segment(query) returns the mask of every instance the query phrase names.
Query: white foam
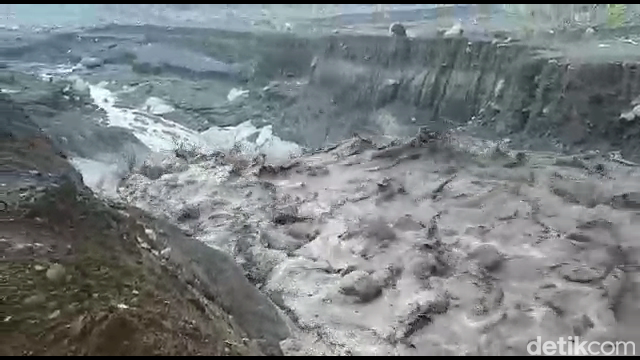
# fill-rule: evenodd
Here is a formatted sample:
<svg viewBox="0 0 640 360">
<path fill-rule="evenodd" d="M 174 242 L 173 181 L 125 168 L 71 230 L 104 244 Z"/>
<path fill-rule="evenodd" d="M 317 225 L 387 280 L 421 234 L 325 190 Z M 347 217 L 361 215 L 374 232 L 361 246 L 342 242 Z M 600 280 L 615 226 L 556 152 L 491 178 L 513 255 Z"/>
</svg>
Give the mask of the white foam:
<svg viewBox="0 0 640 360">
<path fill-rule="evenodd" d="M 89 85 L 90 94 L 95 103 L 107 114 L 107 126 L 117 126 L 133 130 L 133 134 L 153 151 L 168 151 L 174 149 L 177 144 L 190 144 L 204 151 L 209 151 L 213 150 L 200 137 L 198 133 L 172 121 L 163 118 L 159 116 L 145 117 L 143 112 L 122 108 L 115 106 L 116 98 L 116 94 L 105 88 L 106 83 L 101 83 L 97 85 Z"/>
<path fill-rule="evenodd" d="M 9 89 L 0 88 L 0 93 L 4 93 L 11 94 L 20 93 L 20 91 L 19 90 L 15 90 Z"/>
<path fill-rule="evenodd" d="M 75 168 L 82 174 L 84 182 L 87 186 L 102 196 L 112 198 L 116 198 L 120 196 L 117 193 L 117 188 L 120 181 L 121 167 L 116 163 L 111 163 L 103 162 L 82 158 L 72 158 L 70 161 Z"/>
<path fill-rule="evenodd" d="M 168 104 L 163 100 L 159 98 L 155 97 L 149 97 L 145 102 L 144 107 L 147 111 L 155 115 L 161 115 L 169 113 L 175 110 L 172 106 Z"/>
<path fill-rule="evenodd" d="M 227 96 L 227 101 L 231 102 L 241 97 L 247 96 L 249 92 L 249 90 L 238 89 L 236 88 L 232 88 L 229 92 Z"/>
<path fill-rule="evenodd" d="M 249 120 L 236 126 L 223 128 L 219 127 L 213 127 L 201 133 L 202 137 L 210 144 L 220 150 L 227 150 L 237 145 L 239 145 L 244 152 L 250 155 L 261 153 L 265 154 L 271 160 L 278 160 L 285 159 L 292 155 L 300 155 L 301 149 L 297 144 L 283 140 L 273 134 L 273 130 L 271 125 L 260 128 L 255 127 Z"/>
<path fill-rule="evenodd" d="M 74 81 L 72 86 L 75 91 L 82 92 L 88 91 L 89 87 L 87 82 L 86 82 L 80 78 L 76 78 Z"/>
<path fill-rule="evenodd" d="M 262 152 L 271 160 L 285 159 L 294 154 L 300 154 L 301 149 L 297 144 L 283 140 L 274 135 L 272 126 L 257 128 L 249 121 L 234 127 L 213 127 L 202 133 L 196 132 L 177 123 L 158 115 L 175 110 L 158 98 L 149 98 L 141 110 L 135 110 L 116 107 L 116 98 L 119 93 L 115 93 L 105 88 L 106 83 L 101 83 L 97 85 L 88 85 L 91 96 L 94 101 L 107 115 L 107 125 L 122 127 L 132 130 L 133 134 L 153 151 L 167 151 L 175 149 L 176 145 L 183 144 L 194 147 L 202 151 L 224 151 L 229 150 L 237 144 L 251 156 Z"/>
</svg>

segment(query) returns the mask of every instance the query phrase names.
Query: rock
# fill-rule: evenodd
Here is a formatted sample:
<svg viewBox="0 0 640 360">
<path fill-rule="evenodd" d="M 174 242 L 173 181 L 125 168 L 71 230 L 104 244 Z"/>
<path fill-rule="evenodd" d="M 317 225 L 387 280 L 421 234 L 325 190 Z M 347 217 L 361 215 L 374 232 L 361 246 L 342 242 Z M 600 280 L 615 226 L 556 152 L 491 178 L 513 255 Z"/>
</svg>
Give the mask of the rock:
<svg viewBox="0 0 640 360">
<path fill-rule="evenodd" d="M 573 309 L 572 302 L 577 301 L 582 294 L 573 290 L 560 290 L 555 287 L 548 287 L 547 285 L 543 285 L 540 292 L 536 294 L 536 300 L 538 300 L 547 307 L 553 311 L 556 316 L 563 316 L 568 313 Z"/>
<path fill-rule="evenodd" d="M 318 236 L 319 231 L 313 228 L 311 224 L 305 223 L 295 223 L 290 225 L 290 226 L 287 230 L 287 234 L 297 240 L 310 241 L 314 239 Z"/>
<path fill-rule="evenodd" d="M 594 268 L 581 264 L 575 264 L 571 265 L 564 265 L 559 268 L 559 273 L 565 280 L 573 282 L 582 283 L 588 283 L 593 281 L 602 277 L 603 273 L 603 270 Z"/>
<path fill-rule="evenodd" d="M 454 24 L 453 26 L 444 32 L 443 36 L 446 38 L 457 37 L 462 35 L 463 34 L 463 30 L 461 24 Z"/>
<path fill-rule="evenodd" d="M 60 316 L 61 312 L 60 310 L 55 310 L 54 312 L 49 315 L 48 319 L 51 320 L 58 318 Z"/>
<path fill-rule="evenodd" d="M 630 122 L 640 118 L 640 104 L 638 104 L 634 106 L 632 110 L 621 114 L 620 117 L 621 120 L 626 120 L 624 121 Z"/>
<path fill-rule="evenodd" d="M 101 66 L 104 64 L 104 60 L 100 58 L 94 57 L 85 57 L 80 61 L 80 65 L 84 66 L 85 68 L 90 69 L 96 68 Z"/>
<path fill-rule="evenodd" d="M 340 282 L 340 292 L 345 295 L 356 297 L 359 302 L 364 303 L 370 302 L 378 297 L 382 294 L 382 284 L 374 280 L 370 274 L 364 271 L 356 270 L 346 275 Z"/>
<path fill-rule="evenodd" d="M 640 192 L 630 192 L 612 196 L 611 203 L 614 208 L 621 209 L 636 210 L 640 210 Z"/>
<path fill-rule="evenodd" d="M 385 267 L 384 269 L 380 269 L 371 274 L 372 277 L 375 281 L 380 283 L 382 287 L 386 287 L 395 286 L 398 280 L 401 276 L 404 271 L 403 267 L 398 265 L 390 264 Z M 350 271 L 348 267 L 347 268 L 350 272 L 355 271 L 355 266 Z"/>
<path fill-rule="evenodd" d="M 250 281 L 256 284 L 261 284 L 265 282 L 274 268 L 279 264 L 283 262 L 287 259 L 287 255 L 281 251 L 266 249 L 259 246 L 253 246 L 245 252 L 244 257 L 246 261 L 243 266 Z"/>
<path fill-rule="evenodd" d="M 47 270 L 46 275 L 46 277 L 50 280 L 56 282 L 62 281 L 65 277 L 66 270 L 65 270 L 64 266 L 63 266 L 59 264 L 54 264 Z"/>
<path fill-rule="evenodd" d="M 34 270 L 39 271 L 37 272 L 44 271 L 48 268 L 44 267 L 46 266 L 40 265 L 39 264 L 34 266 Z"/>
<path fill-rule="evenodd" d="M 26 305 L 39 305 L 45 302 L 46 301 L 46 297 L 42 294 L 38 294 L 31 296 L 24 300 L 23 304 Z"/>
<path fill-rule="evenodd" d="M 427 253 L 424 258 L 419 261 L 413 268 L 413 273 L 415 277 L 421 280 L 426 280 L 432 276 L 441 276 L 447 272 L 448 268 L 446 265 L 439 261 L 437 257 L 431 253 Z"/>
<path fill-rule="evenodd" d="M 367 238 L 376 240 L 377 242 L 384 243 L 388 241 L 396 240 L 397 236 L 394 230 L 388 225 L 382 221 L 369 221 L 365 226 L 364 233 Z"/>
<path fill-rule="evenodd" d="M 577 226 L 577 228 L 582 230 L 597 229 L 611 230 L 613 226 L 613 223 L 606 219 L 599 218 L 595 219 L 582 222 L 580 222 Z"/>
<path fill-rule="evenodd" d="M 426 227 L 422 224 L 414 219 L 410 215 L 406 215 L 401 217 L 396 220 L 393 226 L 396 229 L 403 231 L 421 231 Z"/>
<path fill-rule="evenodd" d="M 187 206 L 182 209 L 181 209 L 177 219 L 178 222 L 185 222 L 191 220 L 197 220 L 200 216 L 200 211 L 198 207 L 194 206 Z"/>
<path fill-rule="evenodd" d="M 389 33 L 393 36 L 406 37 L 407 35 L 405 26 L 400 23 L 396 22 L 390 25 L 389 29 Z"/>
<path fill-rule="evenodd" d="M 312 73 L 314 72 L 317 67 L 319 60 L 320 59 L 316 56 L 314 56 L 310 64 L 310 69 Z"/>
<path fill-rule="evenodd" d="M 165 169 L 163 167 L 155 165 L 148 165 L 144 164 L 139 170 L 140 174 L 146 177 L 151 180 L 156 180 L 166 173 Z"/>
<path fill-rule="evenodd" d="M 292 253 L 300 248 L 306 244 L 310 239 L 304 236 L 311 234 L 302 235 L 301 233 L 299 237 L 290 236 L 274 232 L 262 232 L 260 235 L 260 240 L 263 245 L 269 249 L 285 251 L 287 253 Z"/>
<path fill-rule="evenodd" d="M 489 271 L 495 271 L 502 265 L 504 258 L 503 254 L 492 244 L 482 244 L 477 247 L 469 254 L 470 258 L 476 261 L 478 265 L 485 269 Z"/>
<path fill-rule="evenodd" d="M 566 240 L 567 239 L 582 243 L 589 243 L 593 241 L 593 239 L 588 235 L 582 233 L 576 232 L 575 233 L 571 233 L 567 235 L 566 236 Z"/>
<path fill-rule="evenodd" d="M 272 302 L 253 285 L 249 281 L 242 270 L 230 255 L 224 252 L 207 245 L 199 240 L 184 236 L 181 230 L 163 220 L 158 220 L 156 224 L 156 232 L 165 234 L 167 242 L 166 246 L 171 248 L 171 260 L 184 269 L 186 277 L 193 277 L 199 280 L 193 285 L 197 290 L 202 292 L 205 297 L 213 300 L 222 307 L 247 334 L 251 339 L 260 339 L 259 346 L 264 351 L 270 350 L 275 354 L 281 353 L 277 347 L 280 341 L 290 336 L 289 328 Z"/>
<path fill-rule="evenodd" d="M 291 224 L 307 220 L 306 218 L 298 216 L 298 207 L 294 205 L 289 205 L 285 206 L 279 207 L 274 210 L 273 222 L 278 225 L 284 225 Z"/>
<path fill-rule="evenodd" d="M 590 180 L 578 182 L 560 179 L 554 179 L 550 185 L 551 192 L 565 201 L 569 203 L 580 204 L 590 208 L 608 202 L 610 198 L 604 195 L 600 183 Z"/>
<path fill-rule="evenodd" d="M 150 250 L 151 248 L 147 243 L 140 238 L 138 237 L 137 239 L 140 247 L 145 250 Z"/>
<path fill-rule="evenodd" d="M 329 171 L 326 166 L 321 165 L 317 165 L 315 166 L 305 166 L 304 170 L 308 176 L 316 177 L 321 176 L 325 176 L 329 175 Z"/>
<path fill-rule="evenodd" d="M 168 259 L 170 255 L 171 251 L 171 248 L 169 247 L 167 247 L 160 252 L 160 256 L 165 259 Z"/>
<path fill-rule="evenodd" d="M 439 293 L 432 299 L 421 299 L 410 305 L 411 309 L 400 321 L 401 326 L 399 330 L 399 337 L 406 339 L 411 337 L 418 331 L 432 323 L 434 317 L 448 312 L 451 305 L 451 299 L 449 295 L 445 293 Z"/>
</svg>

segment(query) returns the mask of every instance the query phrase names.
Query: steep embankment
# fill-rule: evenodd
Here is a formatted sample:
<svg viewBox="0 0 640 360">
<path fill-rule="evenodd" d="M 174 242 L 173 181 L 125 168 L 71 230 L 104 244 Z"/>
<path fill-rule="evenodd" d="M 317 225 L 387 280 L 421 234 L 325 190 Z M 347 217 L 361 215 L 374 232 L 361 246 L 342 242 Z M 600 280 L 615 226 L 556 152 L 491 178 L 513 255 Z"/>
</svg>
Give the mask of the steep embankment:
<svg viewBox="0 0 640 360">
<path fill-rule="evenodd" d="M 620 44 L 608 50 L 591 41 L 583 42 L 584 51 L 577 56 L 571 50 L 580 44 L 557 43 L 555 49 L 536 48 L 522 43 L 491 41 L 469 41 L 465 39 L 416 39 L 355 36 L 336 36 L 324 40 L 323 52 L 318 53 L 311 85 L 301 92 L 296 103 L 285 110 L 285 117 L 296 129 L 312 129 L 334 141 L 350 131 L 362 131 L 368 128 L 389 133 L 402 133 L 403 126 L 426 125 L 433 127 L 470 125 L 473 132 L 483 135 L 508 137 L 524 146 L 543 148 L 559 142 L 572 150 L 588 148 L 617 148 L 630 155 L 638 154 L 638 124 L 636 116 L 620 117 L 635 106 L 639 94 L 637 57 L 619 49 Z M 315 136 L 304 139 L 315 146 L 323 140 Z M 609 51 L 606 58 L 601 53 Z"/>
<path fill-rule="evenodd" d="M 0 198 L 3 206 L 0 210 L 2 259 L 0 270 L 3 284 L 0 353 L 6 355 L 223 355 L 281 354 L 278 342 L 288 336 L 288 329 L 273 305 L 250 284 L 230 257 L 184 235 L 174 227 L 137 209 L 115 204 L 106 204 L 83 185 L 82 178 L 66 159 L 66 155 L 42 133 L 38 126 L 19 105 L 3 97 L 2 137 L 0 141 Z"/>
<path fill-rule="evenodd" d="M 247 34 L 218 31 L 190 30 L 190 41 L 179 40 L 179 36 L 145 35 L 155 41 L 172 41 L 190 49 L 198 45 L 207 56 L 232 62 L 242 62 L 250 68 L 249 79 L 254 86 L 270 83 L 266 99 L 272 102 L 269 107 L 260 109 L 263 116 L 272 118 L 277 132 L 285 138 L 313 147 L 347 138 L 355 131 L 384 132 L 392 135 L 414 133 L 416 126 L 447 127 L 471 124 L 476 134 L 509 137 L 525 146 L 545 148 L 561 143 L 572 150 L 597 147 L 619 149 L 631 155 L 637 151 L 638 126 L 635 116 L 621 117 L 635 106 L 640 90 L 637 85 L 638 57 L 634 54 L 632 42 L 622 42 L 611 34 L 602 33 L 602 39 L 574 34 L 524 41 L 495 40 L 481 34 L 470 40 L 466 38 L 401 38 L 382 36 L 341 34 L 314 38 L 299 38 L 292 35 Z"/>
<path fill-rule="evenodd" d="M 174 29 L 170 35 L 147 28 L 136 30 L 155 43 L 166 42 L 235 64 L 244 69 L 248 87 L 259 94 L 262 106 L 249 102 L 254 111 L 239 111 L 247 119 L 262 118 L 274 123 L 274 129 L 281 137 L 312 147 L 349 138 L 353 132 L 385 133 L 389 135 L 412 135 L 419 125 L 440 128 L 467 125 L 472 133 L 484 136 L 508 137 L 520 146 L 544 149 L 559 147 L 571 151 L 587 148 L 617 149 L 631 157 L 637 153 L 639 126 L 635 115 L 627 114 L 638 104 L 638 58 L 633 40 L 620 41 L 620 31 L 599 31 L 595 36 L 575 31 L 515 41 L 502 34 L 470 33 L 468 38 L 417 37 L 409 38 L 355 34 L 341 34 L 303 38 L 292 35 L 235 33 L 215 30 Z M 222 121 L 218 113 L 208 117 L 213 124 Z M 134 63 L 145 60 L 134 55 Z"/>
<path fill-rule="evenodd" d="M 84 58 L 96 58 L 99 66 L 87 72 L 87 76 L 132 83 L 159 76 L 171 80 L 168 85 L 154 84 L 155 89 L 141 89 L 163 98 L 177 97 L 174 106 L 184 113 L 177 118 L 190 118 L 201 130 L 207 125 L 234 125 L 248 120 L 272 122 L 277 135 L 311 148 L 348 138 L 355 132 L 386 133 L 390 135 L 412 135 L 421 124 L 439 128 L 471 124 L 470 130 L 479 135 L 507 137 L 525 147 L 550 148 L 562 143 L 569 150 L 598 147 L 621 149 L 628 157 L 637 151 L 638 126 L 635 115 L 620 116 L 634 109 L 640 90 L 636 84 L 638 59 L 633 39 L 620 40 L 621 30 L 611 31 L 600 30 L 591 36 L 577 30 L 518 41 L 510 40 L 507 35 L 493 36 L 476 27 L 464 33 L 468 38 L 443 38 L 426 34 L 413 38 L 338 33 L 312 37 L 300 37 L 293 34 L 245 33 L 211 29 L 112 26 L 76 34 L 57 35 L 19 47 L 6 48 L 0 52 L 5 58 L 36 61 L 44 57 L 74 64 Z M 237 106 L 216 106 L 201 100 L 217 97 L 210 88 L 188 84 L 203 79 L 217 81 L 221 88 L 244 87 L 252 92 L 248 100 Z M 201 95 L 212 91 L 206 98 Z"/>
</svg>

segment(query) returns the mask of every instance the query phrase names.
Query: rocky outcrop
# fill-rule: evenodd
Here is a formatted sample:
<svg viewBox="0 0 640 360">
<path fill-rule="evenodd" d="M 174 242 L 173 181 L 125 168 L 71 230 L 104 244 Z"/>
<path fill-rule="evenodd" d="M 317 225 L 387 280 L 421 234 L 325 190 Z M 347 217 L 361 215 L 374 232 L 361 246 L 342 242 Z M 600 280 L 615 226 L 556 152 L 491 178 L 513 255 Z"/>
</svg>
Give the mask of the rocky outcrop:
<svg viewBox="0 0 640 360">
<path fill-rule="evenodd" d="M 229 107 L 202 105 L 190 106 L 188 96 L 180 107 L 197 116 L 199 124 L 227 125 L 249 120 L 263 120 L 275 124 L 274 129 L 281 137 L 313 147 L 347 138 L 355 132 L 385 133 L 391 135 L 413 134 L 419 125 L 440 128 L 471 124 L 479 135 L 508 137 L 524 146 L 541 147 L 562 143 L 567 149 L 595 148 L 623 150 L 625 158 L 636 152 L 638 132 L 634 101 L 640 93 L 637 84 L 637 62 L 632 51 L 618 46 L 599 47 L 599 42 L 633 29 L 599 30 L 596 38 L 585 38 L 583 29 L 519 41 L 500 35 L 466 32 L 451 38 L 390 36 L 384 28 L 383 35 L 341 34 L 301 37 L 293 34 L 261 33 L 244 33 L 212 29 L 200 29 L 114 26 L 87 32 L 80 40 L 68 34 L 54 36 L 46 41 L 57 46 L 47 46 L 40 40 L 28 45 L 0 50 L 4 57 L 35 60 L 45 57 L 79 62 L 84 57 L 101 57 L 105 64 L 126 64 L 134 67 L 151 62 L 154 53 L 190 54 L 187 58 L 172 57 L 161 71 L 227 74 L 230 86 L 240 86 L 251 90 L 250 100 Z M 267 105 L 251 98 L 271 82 L 263 98 L 271 99 Z M 150 46 L 120 39 L 122 33 L 133 39 L 143 38 Z M 277 83 L 283 90 L 274 98 L 273 90 Z M 70 46 L 75 54 L 66 54 Z"/>
<path fill-rule="evenodd" d="M 546 56 L 538 49 L 521 43 L 499 43 L 487 41 L 470 41 L 464 38 L 450 39 L 414 39 L 353 36 L 337 36 L 329 39 L 315 72 L 314 85 L 332 93 L 331 100 L 339 111 L 346 112 L 350 109 L 364 109 L 374 115 L 382 110 L 390 112 L 398 123 L 409 126 L 448 122 L 451 126 L 464 125 L 471 121 L 476 125 L 501 136 L 556 139 L 570 147 L 595 146 L 612 146 L 632 153 L 636 152 L 639 127 L 635 117 L 620 117 L 621 113 L 629 111 L 633 108 L 632 102 L 640 93 L 638 82 L 638 65 L 635 61 L 617 62 L 591 61 L 587 58 L 574 60 Z M 327 117 L 335 115 L 329 109 Z"/>
</svg>

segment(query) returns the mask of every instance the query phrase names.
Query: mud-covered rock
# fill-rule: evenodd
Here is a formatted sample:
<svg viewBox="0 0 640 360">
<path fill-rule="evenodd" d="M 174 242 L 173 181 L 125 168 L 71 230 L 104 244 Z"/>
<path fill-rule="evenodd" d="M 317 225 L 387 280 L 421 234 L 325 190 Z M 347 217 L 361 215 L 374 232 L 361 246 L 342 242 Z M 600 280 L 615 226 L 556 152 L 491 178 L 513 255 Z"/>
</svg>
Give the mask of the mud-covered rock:
<svg viewBox="0 0 640 360">
<path fill-rule="evenodd" d="M 402 318 L 400 322 L 402 325 L 400 336 L 398 338 L 403 339 L 410 338 L 418 332 L 432 323 L 435 316 L 447 313 L 451 305 L 451 297 L 447 294 L 443 294 L 437 293 L 434 298 L 422 299 L 410 305 L 411 309 L 406 316 Z"/>
<path fill-rule="evenodd" d="M 270 249 L 266 249 L 260 246 L 253 246 L 244 253 L 244 258 L 246 262 L 243 265 L 248 278 L 255 284 L 264 284 L 273 269 L 279 264 L 286 260 L 287 256 L 284 252 Z"/>
<path fill-rule="evenodd" d="M 441 261 L 437 256 L 431 253 L 428 253 L 421 257 L 414 266 L 413 271 L 415 277 L 421 280 L 428 280 L 432 276 L 442 276 L 446 274 L 449 269 L 449 266 Z"/>
<path fill-rule="evenodd" d="M 366 221 L 363 225 L 363 235 L 377 243 L 384 244 L 390 241 L 393 241 L 397 239 L 397 235 L 395 231 L 389 225 L 382 221 L 378 220 L 372 220 Z"/>
<path fill-rule="evenodd" d="M 312 234 L 310 233 L 294 233 L 296 237 L 274 232 L 269 232 L 265 231 L 260 234 L 260 241 L 269 249 L 285 251 L 287 253 L 292 253 L 310 241 Z M 294 225 L 305 223 L 297 223 L 290 226 L 295 229 Z M 291 233 L 291 227 L 289 232 Z"/>
<path fill-rule="evenodd" d="M 424 229 L 425 225 L 414 219 L 409 215 L 404 215 L 406 216 L 399 217 L 393 225 L 394 228 L 403 231 L 419 231 Z"/>
<path fill-rule="evenodd" d="M 298 207 L 294 205 L 287 205 L 276 207 L 273 211 L 272 220 L 274 224 L 281 225 L 286 225 L 308 220 L 307 218 L 299 215 L 298 211 Z"/>
<path fill-rule="evenodd" d="M 614 207 L 621 209 L 636 210 L 640 210 L 640 192 L 630 192 L 616 195 L 612 197 L 611 202 Z"/>
<path fill-rule="evenodd" d="M 601 278 L 604 274 L 604 269 L 596 268 L 592 267 L 582 264 L 573 263 L 571 264 L 564 265 L 559 268 L 559 272 L 564 279 L 568 281 L 579 283 L 589 283 Z"/>
<path fill-rule="evenodd" d="M 146 177 L 150 180 L 155 180 L 159 179 L 162 175 L 167 174 L 166 169 L 161 166 L 157 165 L 153 165 L 143 164 L 139 170 L 139 173 Z"/>
<path fill-rule="evenodd" d="M 403 37 L 407 37 L 406 29 L 404 25 L 396 22 L 397 23 L 392 23 L 389 28 L 389 33 L 395 36 Z"/>
<path fill-rule="evenodd" d="M 354 271 L 344 276 L 340 285 L 340 292 L 345 295 L 355 297 L 358 302 L 367 303 L 379 297 L 382 293 L 382 283 L 373 278 L 371 274 L 363 271 Z"/>
<path fill-rule="evenodd" d="M 66 272 L 64 266 L 60 264 L 52 264 L 46 272 L 46 275 L 47 279 L 52 280 L 50 281 L 58 282 L 62 281 L 65 277 Z"/>
<path fill-rule="evenodd" d="M 492 244 L 481 244 L 475 248 L 470 252 L 469 257 L 474 260 L 483 268 L 489 271 L 494 271 L 499 269 L 503 263 L 504 259 L 504 255 Z"/>
<path fill-rule="evenodd" d="M 200 215 L 200 209 L 196 206 L 191 205 L 193 206 L 186 206 L 181 209 L 177 217 L 177 221 L 180 222 L 184 222 L 199 219 Z"/>
<path fill-rule="evenodd" d="M 91 69 L 99 67 L 103 65 L 104 64 L 104 60 L 100 58 L 94 57 L 84 57 L 80 62 L 80 64 L 88 69 Z"/>
</svg>

